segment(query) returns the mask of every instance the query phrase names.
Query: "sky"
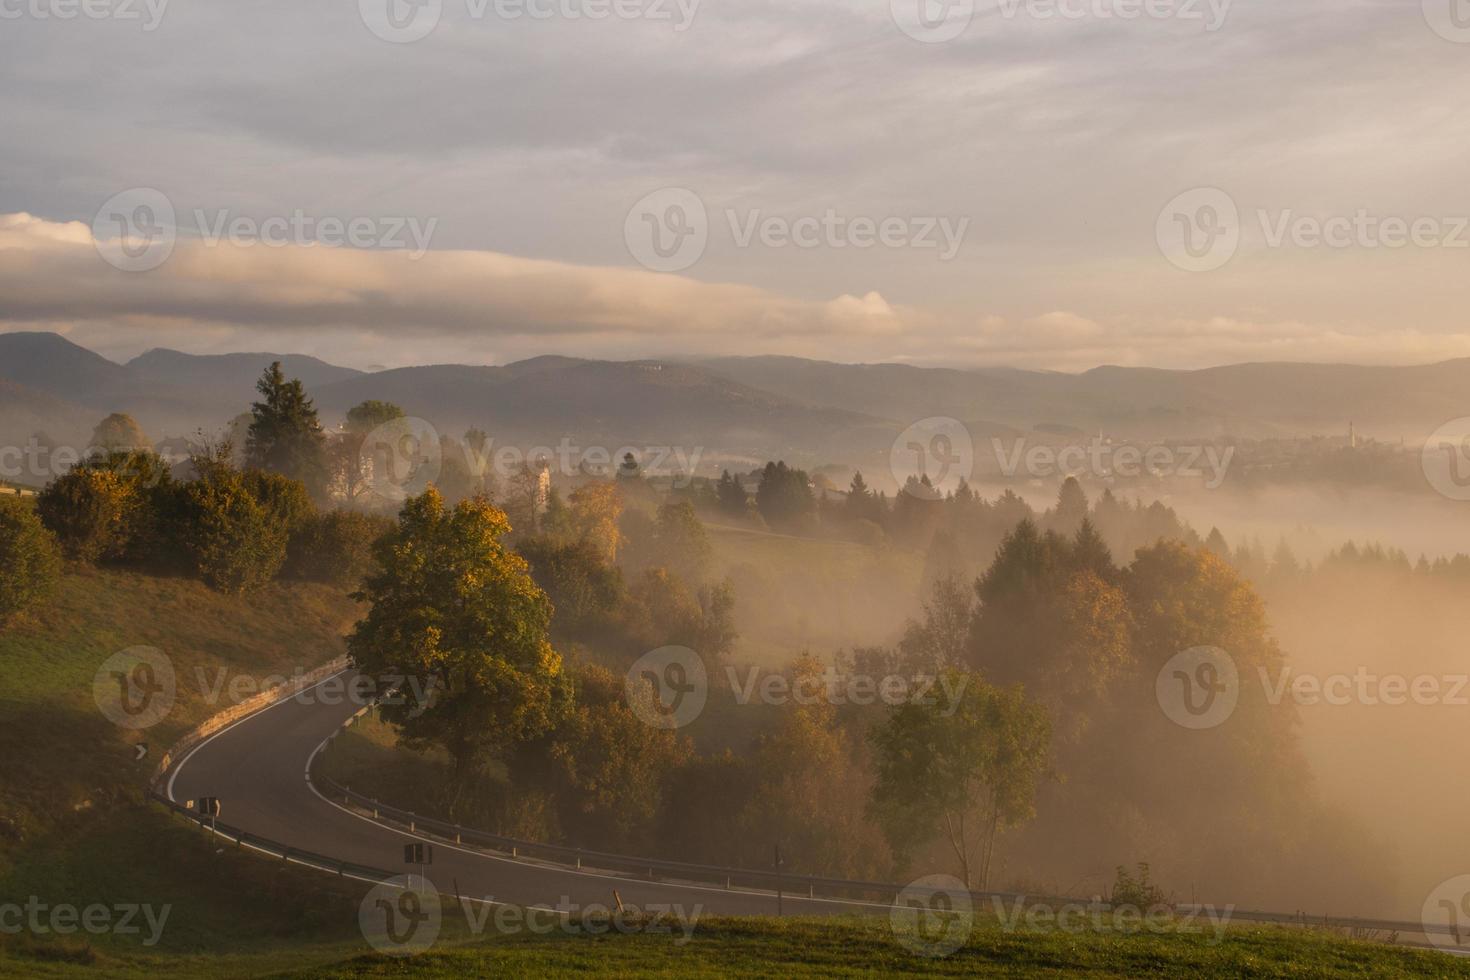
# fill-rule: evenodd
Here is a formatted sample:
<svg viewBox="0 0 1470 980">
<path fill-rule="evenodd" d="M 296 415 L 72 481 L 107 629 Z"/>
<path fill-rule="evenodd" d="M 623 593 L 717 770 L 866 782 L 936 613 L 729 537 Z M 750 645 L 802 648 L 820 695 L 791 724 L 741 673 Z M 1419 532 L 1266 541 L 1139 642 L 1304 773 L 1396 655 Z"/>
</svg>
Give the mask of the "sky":
<svg viewBox="0 0 1470 980">
<path fill-rule="evenodd" d="M 150 348 L 299 351 L 358 368 L 444 362 L 499 363 L 547 352 L 616 358 L 778 353 L 828 359 L 1083 370 L 1101 364 L 1195 367 L 1254 360 L 1417 363 L 1470 355 L 1470 112 L 1470 0 L 328 0 L 0 0 L 0 330 L 53 330 L 120 360 Z"/>
</svg>

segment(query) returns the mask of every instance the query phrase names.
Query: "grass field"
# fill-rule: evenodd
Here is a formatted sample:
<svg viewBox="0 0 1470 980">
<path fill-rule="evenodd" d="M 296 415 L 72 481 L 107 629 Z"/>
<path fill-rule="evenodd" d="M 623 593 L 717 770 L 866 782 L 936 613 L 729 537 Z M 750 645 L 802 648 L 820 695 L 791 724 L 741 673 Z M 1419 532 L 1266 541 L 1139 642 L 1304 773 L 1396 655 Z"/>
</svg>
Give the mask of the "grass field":
<svg viewBox="0 0 1470 980">
<path fill-rule="evenodd" d="M 931 958 L 919 955 L 901 943 L 885 919 L 712 919 L 699 922 L 687 944 L 680 934 L 573 935 L 559 928 L 544 937 L 522 932 L 470 935 L 459 916 L 446 914 L 444 939 L 417 957 L 397 958 L 367 950 L 363 943 L 323 938 L 308 949 L 270 941 L 253 954 L 204 954 L 102 953 L 87 964 L 58 957 L 37 966 L 28 976 L 77 977 L 99 976 L 171 978 L 203 975 L 312 978 L 508 976 L 724 977 L 959 976 L 1138 978 L 1244 978 L 1470 977 L 1470 962 L 1427 951 L 1360 942 L 1318 931 L 1279 928 L 1233 929 L 1217 944 L 1211 935 L 1130 935 L 1004 932 L 994 919 L 977 918 L 970 941 L 950 955 Z"/>
<path fill-rule="evenodd" d="M 287 675 L 341 655 L 343 632 L 356 616 L 356 606 L 337 590 L 312 585 L 279 584 L 245 600 L 218 596 L 196 582 L 121 572 L 71 568 L 49 607 L 0 631 L 0 662 L 5 682 L 0 691 L 0 903 L 36 899 L 49 905 L 140 903 L 175 906 L 158 948 L 173 952 L 218 955 L 301 941 L 337 930 L 344 939 L 356 933 L 344 911 L 355 911 L 357 898 L 301 869 L 283 869 L 246 855 L 226 854 L 143 801 L 146 784 L 160 753 L 182 733 L 230 703 L 211 694 L 221 677 Z M 106 720 L 93 699 L 93 675 L 110 655 L 137 644 L 155 647 L 170 657 L 176 672 L 178 700 L 168 717 L 145 733 L 122 730 Z M 139 938 L 109 934 L 82 940 L 0 934 L 0 969 L 31 976 L 48 964 L 96 961 L 95 975 L 112 975 L 110 956 L 141 947 Z M 150 746 L 141 760 L 135 745 Z"/>
</svg>

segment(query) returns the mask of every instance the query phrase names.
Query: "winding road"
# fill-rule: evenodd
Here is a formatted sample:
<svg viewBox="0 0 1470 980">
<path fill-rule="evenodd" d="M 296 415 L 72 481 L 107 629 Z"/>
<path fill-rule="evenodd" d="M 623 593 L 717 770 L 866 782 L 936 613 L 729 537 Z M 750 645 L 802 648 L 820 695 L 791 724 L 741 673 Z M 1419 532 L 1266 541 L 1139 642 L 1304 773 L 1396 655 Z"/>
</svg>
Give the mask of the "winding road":
<svg viewBox="0 0 1470 980">
<path fill-rule="evenodd" d="M 352 681 L 350 671 L 276 703 L 216 733 L 184 756 L 166 776 L 166 796 L 178 802 L 213 796 L 221 800 L 221 822 L 290 847 L 358 865 L 417 873 L 417 868 L 403 865 L 403 845 L 416 840 L 432 842 L 436 856 L 427 877 L 440 892 L 474 899 L 532 907 L 610 905 L 616 888 L 623 902 L 645 908 L 655 905 L 700 906 L 702 915 L 769 915 L 777 913 L 777 897 L 772 893 L 694 884 L 654 882 L 459 847 L 383 825 L 324 798 L 307 778 L 309 764 L 321 747 L 358 709 L 353 703 L 329 704 L 315 693 L 328 682 Z M 786 914 L 815 915 L 889 910 L 889 905 L 841 899 L 812 899 L 786 894 L 781 901 Z"/>
</svg>

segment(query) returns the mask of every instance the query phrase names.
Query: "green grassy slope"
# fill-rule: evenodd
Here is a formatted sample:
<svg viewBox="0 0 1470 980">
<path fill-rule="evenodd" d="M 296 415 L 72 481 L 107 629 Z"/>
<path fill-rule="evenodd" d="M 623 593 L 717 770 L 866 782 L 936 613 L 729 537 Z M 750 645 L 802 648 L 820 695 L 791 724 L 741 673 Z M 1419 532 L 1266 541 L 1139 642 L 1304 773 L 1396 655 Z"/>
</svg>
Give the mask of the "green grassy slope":
<svg viewBox="0 0 1470 980">
<path fill-rule="evenodd" d="M 72 568 L 50 606 L 0 632 L 0 761 L 0 903 L 26 903 L 32 896 L 48 905 L 139 903 L 174 906 L 155 953 L 240 953 L 323 937 L 355 938 L 356 887 L 233 852 L 218 854 L 216 845 L 144 801 L 145 786 L 161 752 L 187 729 L 231 704 L 208 693 L 220 677 L 288 675 L 340 656 L 344 631 L 357 615 L 356 606 L 336 589 L 281 583 L 245 600 L 222 597 L 189 580 Z M 93 699 L 93 675 L 108 656 L 134 645 L 154 646 L 174 661 L 179 695 L 170 716 L 145 733 L 120 730 L 105 718 Z M 84 962 L 98 976 L 115 974 L 119 955 L 146 951 L 139 936 L 9 935 L 0 929 L 0 970 L 29 975 L 50 963 Z M 138 760 L 134 745 L 147 742 L 148 756 Z"/>
</svg>

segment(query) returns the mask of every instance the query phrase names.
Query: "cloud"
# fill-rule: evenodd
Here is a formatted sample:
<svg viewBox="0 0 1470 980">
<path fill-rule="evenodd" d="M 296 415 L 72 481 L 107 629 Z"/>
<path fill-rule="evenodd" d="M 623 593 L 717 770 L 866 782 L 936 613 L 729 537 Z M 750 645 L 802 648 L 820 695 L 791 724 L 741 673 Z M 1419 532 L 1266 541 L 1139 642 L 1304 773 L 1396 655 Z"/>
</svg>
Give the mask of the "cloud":
<svg viewBox="0 0 1470 980">
<path fill-rule="evenodd" d="M 19 213 L 0 216 L 0 329 L 57 329 L 104 353 L 126 356 L 158 344 L 202 351 L 272 348 L 313 354 L 351 365 L 501 361 L 548 352 L 608 357 L 777 353 L 837 360 L 903 360 L 911 363 L 992 364 L 1079 370 L 1105 363 L 1189 367 L 1249 360 L 1335 360 L 1407 363 L 1470 355 L 1470 334 L 1430 334 L 1412 329 L 1351 331 L 1307 321 L 1214 317 L 1091 316 L 1059 309 L 1028 317 L 980 316 L 895 304 L 873 289 L 816 301 L 747 285 L 709 282 L 627 268 L 588 266 L 472 250 L 430 251 L 415 261 L 408 252 L 319 246 L 212 245 L 197 238 L 181 238 L 165 264 L 149 272 L 123 272 L 103 261 L 88 226 Z"/>
</svg>

